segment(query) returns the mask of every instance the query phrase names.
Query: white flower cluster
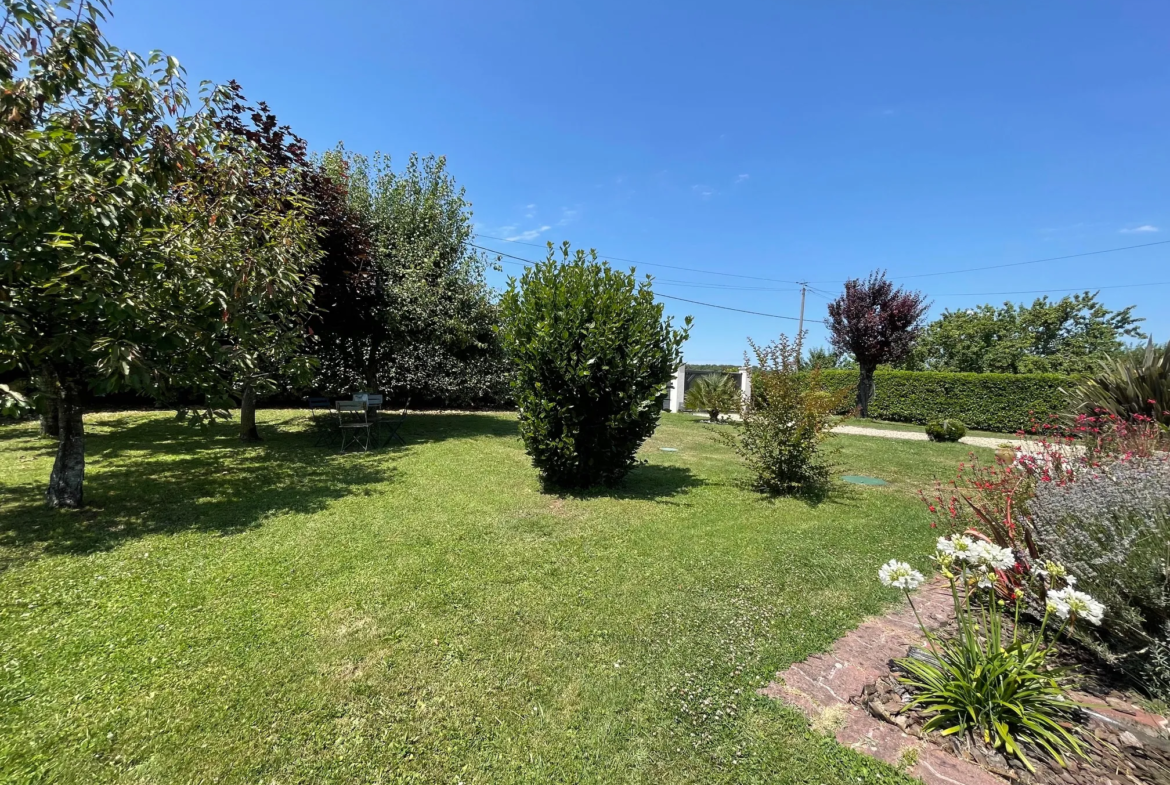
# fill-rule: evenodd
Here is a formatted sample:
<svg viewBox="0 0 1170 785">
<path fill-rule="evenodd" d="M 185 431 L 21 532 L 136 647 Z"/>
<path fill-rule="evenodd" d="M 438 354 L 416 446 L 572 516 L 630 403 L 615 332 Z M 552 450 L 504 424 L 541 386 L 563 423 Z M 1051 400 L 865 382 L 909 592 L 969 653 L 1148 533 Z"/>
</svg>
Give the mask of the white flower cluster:
<svg viewBox="0 0 1170 785">
<path fill-rule="evenodd" d="M 1067 619 L 1071 616 L 1077 619 L 1082 619 L 1097 626 L 1101 622 L 1105 611 L 1105 606 L 1087 594 L 1070 587 L 1047 593 L 1048 610 L 1062 619 Z"/>
<path fill-rule="evenodd" d="M 879 578 L 883 585 L 909 591 L 918 588 L 924 581 L 924 576 L 919 572 L 906 563 L 895 560 L 891 560 L 879 569 Z"/>
<path fill-rule="evenodd" d="M 1015 566 L 1016 560 L 1011 550 L 985 540 L 972 538 L 964 535 L 956 535 L 950 538 L 940 537 L 937 543 L 937 550 L 941 553 L 950 555 L 954 560 L 968 563 L 972 566 L 986 570 L 1007 570 Z"/>
<path fill-rule="evenodd" d="M 1004 548 L 986 540 L 973 538 L 965 535 L 955 535 L 949 538 L 940 536 L 936 546 L 939 553 L 947 555 L 955 562 L 964 563 L 973 568 L 978 577 L 978 585 L 983 588 L 992 588 L 995 579 L 992 573 L 996 570 L 1008 570 L 1014 567 L 1016 563 L 1015 556 L 1009 548 Z"/>
</svg>

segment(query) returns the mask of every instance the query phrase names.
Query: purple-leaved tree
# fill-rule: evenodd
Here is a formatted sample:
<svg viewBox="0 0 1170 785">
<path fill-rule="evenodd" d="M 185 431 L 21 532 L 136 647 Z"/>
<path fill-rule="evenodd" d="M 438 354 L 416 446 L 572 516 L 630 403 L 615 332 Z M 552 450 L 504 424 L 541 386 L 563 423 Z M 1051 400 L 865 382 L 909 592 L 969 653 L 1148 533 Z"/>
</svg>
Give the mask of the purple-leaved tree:
<svg viewBox="0 0 1170 785">
<path fill-rule="evenodd" d="M 829 304 L 826 325 L 830 331 L 830 343 L 837 351 L 852 353 L 860 369 L 857 399 L 860 416 L 866 417 L 873 392 L 873 375 L 878 364 L 898 362 L 910 352 L 922 327 L 922 319 L 930 305 L 921 293 L 903 290 L 886 279 L 884 270 L 877 270 L 864 280 L 852 279 L 845 282 L 845 292 Z"/>
</svg>

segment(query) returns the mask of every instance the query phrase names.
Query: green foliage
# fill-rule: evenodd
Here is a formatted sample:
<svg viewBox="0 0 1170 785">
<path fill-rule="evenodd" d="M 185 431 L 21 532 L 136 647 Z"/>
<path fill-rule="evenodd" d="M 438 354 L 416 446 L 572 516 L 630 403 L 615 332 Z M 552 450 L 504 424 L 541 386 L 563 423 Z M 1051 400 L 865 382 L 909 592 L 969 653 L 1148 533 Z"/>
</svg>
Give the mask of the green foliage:
<svg viewBox="0 0 1170 785">
<path fill-rule="evenodd" d="M 1101 409 L 1121 417 L 1140 415 L 1151 417 L 1164 426 L 1170 427 L 1170 342 L 1160 349 L 1150 341 L 1138 358 L 1130 353 L 1117 359 L 1107 359 L 1099 362 L 1092 376 L 1081 381 L 1070 390 L 1070 397 L 1076 409 L 1087 412 L 1093 412 Z"/>
<path fill-rule="evenodd" d="M 1084 754 L 1079 742 L 1064 727 L 1077 708 L 1066 696 L 1067 670 L 1048 665 L 1049 647 L 1040 647 L 1038 639 L 1003 642 L 999 611 L 989 612 L 986 638 L 980 624 L 956 602 L 961 617 L 955 637 L 934 640 L 934 656 L 928 659 L 904 658 L 897 663 L 908 675 L 901 680 L 915 690 L 912 705 L 935 714 L 924 727 L 924 731 L 939 731 L 944 735 L 973 733 L 1006 754 L 1019 757 L 1032 771 L 1023 743 L 1045 750 L 1063 765 L 1067 753 Z"/>
<path fill-rule="evenodd" d="M 1077 374 L 1092 371 L 1098 359 L 1123 349 L 1123 338 L 1142 337 L 1139 325 L 1142 319 L 1133 316 L 1133 306 L 1113 312 L 1096 301 L 1096 293 L 1085 292 L 1052 302 L 1046 297 L 1036 299 L 1031 306 L 1006 303 L 1000 308 L 989 305 L 956 311 L 947 311 L 925 328 L 906 364 L 906 369 L 980 373 L 1044 373 Z"/>
<path fill-rule="evenodd" d="M 840 408 L 850 391 L 846 389 L 830 390 L 822 382 L 822 373 L 818 368 L 802 374 L 799 370 L 797 348 L 782 334 L 777 341 L 762 347 L 749 340 L 759 368 L 753 377 L 751 398 L 742 405 L 742 428 L 726 437 L 746 463 L 752 474 L 754 487 L 763 492 L 780 495 L 818 494 L 826 489 L 831 480 L 833 464 L 823 448 L 823 442 L 830 437 L 834 412 Z"/>
<path fill-rule="evenodd" d="M 967 429 L 960 420 L 949 419 L 935 420 L 928 423 L 925 430 L 931 441 L 948 442 L 957 442 L 966 435 Z"/>
<path fill-rule="evenodd" d="M 703 375 L 696 379 L 685 395 L 685 408 L 692 411 L 708 411 L 710 422 L 717 422 L 720 414 L 739 411 L 742 394 L 733 377 L 726 374 Z"/>
<path fill-rule="evenodd" d="M 851 356 L 840 352 L 830 347 L 815 347 L 810 350 L 802 364 L 802 368 L 816 368 L 822 370 L 845 369 L 856 369 L 857 365 Z"/>
<path fill-rule="evenodd" d="M 1027 747 L 1044 750 L 1064 767 L 1064 756 L 1071 752 L 1086 757 L 1079 741 L 1065 727 L 1079 708 L 1065 693 L 1071 671 L 1047 664 L 1052 648 L 1044 633 L 1051 619 L 1065 619 L 1052 639 L 1054 643 L 1084 609 L 1087 622 L 1096 623 L 1091 616 L 1095 602 L 1086 595 L 1075 607 L 1054 599 L 1048 604 L 1038 633 L 1023 632 L 1018 619 L 1027 599 L 1024 591 L 1011 592 L 997 575 L 1015 564 L 1012 551 L 983 540 L 958 535 L 940 539 L 935 559 L 950 588 L 956 622 L 954 632 L 931 632 L 914 611 L 930 650 L 895 661 L 906 675 L 900 680 L 914 691 L 910 708 L 917 707 L 930 715 L 923 732 L 940 731 L 942 735 L 977 735 L 994 748 L 1020 759 L 1031 770 L 1035 770 L 1027 756 Z M 923 576 L 905 563 L 890 561 L 878 573 L 883 584 L 903 589 L 914 608 L 910 591 L 923 583 Z M 1002 591 L 1012 598 L 1014 620 L 1010 641 L 1003 631 L 1004 601 L 998 598 Z"/>
<path fill-rule="evenodd" d="M 22 393 L 7 384 L 0 384 L 0 418 L 21 419 L 31 415 L 35 410 L 33 403 Z"/>
<path fill-rule="evenodd" d="M 376 155 L 373 160 L 338 149 L 325 158 L 324 164 L 345 183 L 351 210 L 370 231 L 375 299 L 362 305 L 375 324 L 342 331 L 321 345 L 319 386 L 325 389 L 373 388 L 413 400 L 462 405 L 502 400 L 507 387 L 506 368 L 495 328 L 499 320 L 498 308 L 483 276 L 488 263 L 473 247 L 472 206 L 447 169 L 445 157 L 411 155 L 402 171 L 394 171 L 388 157 Z"/>
<path fill-rule="evenodd" d="M 1008 433 L 1026 429 L 1036 420 L 1066 411 L 1068 403 L 1063 388 L 1070 384 L 1069 377 L 1052 374 L 975 374 L 917 371 L 879 370 L 875 374 L 875 390 L 870 405 L 870 416 L 877 419 L 925 425 L 933 420 L 959 419 L 969 428 Z M 831 389 L 849 389 L 857 385 L 858 375 L 855 371 L 825 371 L 822 384 Z M 852 409 L 854 401 L 850 396 L 837 412 L 844 413 Z"/>
<path fill-rule="evenodd" d="M 680 331 L 663 317 L 663 306 L 655 303 L 649 279 L 643 281 L 598 262 L 596 252 L 570 254 L 568 242 L 563 243 L 559 263 L 550 242 L 547 260 L 526 270 L 519 282 L 512 278 L 501 302 L 502 319 L 501 335 L 514 376 L 512 390 L 520 412 L 520 430 L 527 450 L 543 477 L 554 485 L 571 488 L 616 484 L 630 471 L 640 444 L 653 433 L 661 412 L 660 398 L 681 359 L 681 347 L 688 334 L 691 318 Z"/>
<path fill-rule="evenodd" d="M 242 281 L 273 282 L 269 267 L 280 254 L 270 254 L 267 241 L 235 221 L 251 213 L 239 178 L 246 175 L 237 164 L 255 152 L 247 146 L 227 143 L 215 120 L 231 106 L 230 89 L 208 89 L 194 107 L 186 94 L 183 71 L 176 60 L 155 51 L 146 58 L 112 47 L 101 34 L 105 3 L 31 1 L 6 4 L 0 32 L 0 225 L 0 371 L 15 367 L 28 375 L 52 380 L 57 392 L 59 446 L 45 499 L 52 506 L 78 507 L 83 504 L 84 446 L 81 399 L 86 388 L 103 393 L 129 389 L 164 398 L 181 387 L 226 394 L 225 326 L 236 296 L 252 297 Z M 194 183 L 210 171 L 228 191 L 207 192 Z M 270 211 L 260 223 L 261 230 L 280 226 L 286 217 Z M 201 247 L 210 237 L 221 246 L 218 253 Z"/>
</svg>

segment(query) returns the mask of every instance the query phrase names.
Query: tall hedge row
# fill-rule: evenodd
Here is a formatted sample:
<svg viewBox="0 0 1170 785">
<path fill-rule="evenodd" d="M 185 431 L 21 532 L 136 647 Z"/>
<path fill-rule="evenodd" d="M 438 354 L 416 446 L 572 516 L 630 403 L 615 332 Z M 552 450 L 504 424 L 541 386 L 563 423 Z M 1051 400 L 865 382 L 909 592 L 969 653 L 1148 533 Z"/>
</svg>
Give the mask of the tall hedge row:
<svg viewBox="0 0 1170 785">
<path fill-rule="evenodd" d="M 870 405 L 870 416 L 876 419 L 924 424 L 935 419 L 956 418 L 970 428 L 1007 433 L 1027 428 L 1032 420 L 1067 411 L 1068 405 L 1061 388 L 1070 388 L 1072 379 L 1056 374 L 1010 374 L 880 370 L 875 373 L 875 393 Z M 823 371 L 822 380 L 828 388 L 856 387 L 858 380 L 858 371 Z M 850 397 L 846 412 L 855 405 Z"/>
</svg>

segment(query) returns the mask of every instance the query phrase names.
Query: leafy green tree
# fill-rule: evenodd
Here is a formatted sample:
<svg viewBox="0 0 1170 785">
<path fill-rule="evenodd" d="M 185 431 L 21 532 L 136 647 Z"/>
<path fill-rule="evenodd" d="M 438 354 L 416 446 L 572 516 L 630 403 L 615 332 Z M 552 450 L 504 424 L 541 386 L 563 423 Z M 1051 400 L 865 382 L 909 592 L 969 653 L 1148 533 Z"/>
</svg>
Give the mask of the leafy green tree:
<svg viewBox="0 0 1170 785">
<path fill-rule="evenodd" d="M 947 311 L 925 328 L 907 362 L 908 369 L 985 373 L 1056 373 L 1073 374 L 1091 372 L 1100 359 L 1124 350 L 1124 338 L 1141 338 L 1140 319 L 1133 315 L 1133 305 L 1114 312 L 1098 302 L 1096 293 L 1086 292 L 1051 301 L 1046 297 L 1037 298 L 1030 306 L 1005 303 L 999 308 L 989 304 L 963 310 Z"/>
<path fill-rule="evenodd" d="M 810 369 L 815 368 L 821 370 L 852 369 L 856 368 L 856 364 L 850 356 L 828 347 L 816 347 L 809 350 L 807 356 L 802 364 L 802 368 Z"/>
<path fill-rule="evenodd" d="M 732 377 L 724 373 L 701 376 L 695 380 L 690 390 L 686 392 L 685 403 L 686 408 L 693 411 L 707 411 L 711 422 L 717 422 L 720 414 L 738 411 L 742 394 Z"/>
<path fill-rule="evenodd" d="M 106 6 L 100 2 L 6 1 L 0 38 L 0 369 L 19 368 L 56 394 L 59 444 L 45 498 L 50 507 L 82 506 L 85 468 L 83 393 L 134 390 L 167 399 L 179 388 L 222 393 L 223 369 L 230 366 L 232 308 L 238 297 L 254 297 L 259 282 L 266 297 L 278 261 L 245 220 L 254 206 L 238 183 L 247 175 L 254 150 L 226 143 L 215 119 L 230 106 L 230 90 L 210 90 L 192 107 L 178 62 L 157 52 L 146 58 L 110 46 L 99 29 Z"/>
<path fill-rule="evenodd" d="M 219 350 L 223 375 L 240 402 L 240 440 L 259 441 L 255 412 L 257 399 L 278 389 L 281 383 L 306 384 L 316 363 L 306 346 L 316 281 L 311 272 L 321 255 L 317 228 L 310 221 L 316 217 L 314 179 L 318 174 L 307 158 L 305 141 L 280 124 L 264 102 L 255 107 L 246 104 L 236 82 L 228 84 L 233 100 L 229 110 L 221 113 L 216 122 L 223 135 L 224 153 L 200 161 L 199 176 L 181 201 L 187 210 L 207 212 L 217 217 L 198 238 L 204 263 L 217 265 L 234 279 L 223 313 L 223 329 Z"/>
<path fill-rule="evenodd" d="M 570 254 L 569 242 L 563 243 L 559 262 L 550 243 L 547 260 L 527 269 L 519 281 L 511 279 L 501 302 L 503 318 L 500 332 L 513 372 L 513 393 L 519 407 L 521 435 L 538 471 L 554 486 L 573 488 L 616 484 L 631 470 L 638 447 L 652 434 L 661 412 L 661 399 L 679 362 L 692 319 L 688 316 L 682 329 L 675 329 L 670 318 L 663 318 L 663 306 L 655 303 L 649 277 L 639 283 L 632 273 L 623 273 L 597 261 L 597 252 Z"/>
<path fill-rule="evenodd" d="M 197 317 L 202 269 L 189 263 L 188 237 L 176 229 L 166 194 L 191 168 L 209 133 L 206 113 L 190 113 L 178 62 L 155 52 L 147 60 L 110 46 L 99 31 L 103 3 L 8 2 L 0 30 L 0 279 L 0 362 L 48 380 L 57 391 L 59 447 L 46 496 L 50 506 L 81 506 L 84 471 L 83 389 L 88 385 L 99 392 L 125 388 L 149 389 L 163 383 L 142 360 L 144 345 L 165 351 L 185 344 L 184 333 L 204 326 Z"/>
<path fill-rule="evenodd" d="M 448 171 L 445 158 L 411 156 L 402 172 L 393 171 L 388 157 L 376 156 L 373 161 L 338 150 L 326 159 L 335 170 L 344 170 L 351 207 L 371 229 L 373 268 L 379 300 L 372 308 L 380 326 L 346 340 L 341 352 L 329 357 L 322 352 L 322 384 L 387 390 L 398 395 L 447 403 L 468 403 L 501 396 L 506 386 L 505 368 L 496 332 L 498 308 L 483 276 L 488 262 L 474 249 L 471 205 Z"/>
</svg>

